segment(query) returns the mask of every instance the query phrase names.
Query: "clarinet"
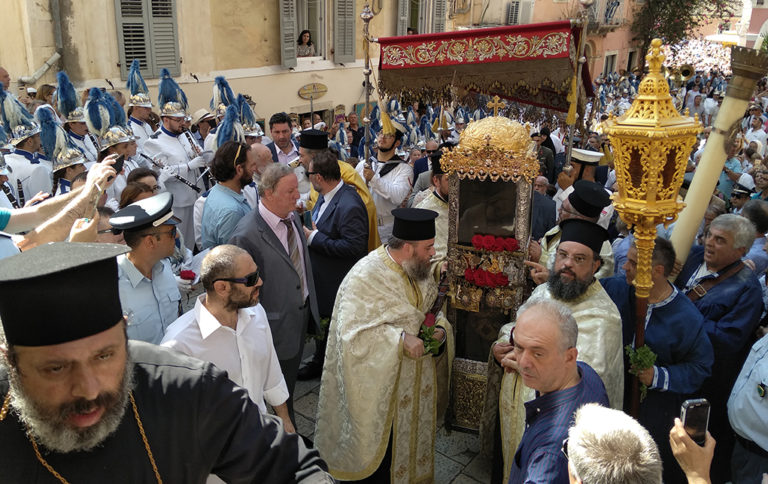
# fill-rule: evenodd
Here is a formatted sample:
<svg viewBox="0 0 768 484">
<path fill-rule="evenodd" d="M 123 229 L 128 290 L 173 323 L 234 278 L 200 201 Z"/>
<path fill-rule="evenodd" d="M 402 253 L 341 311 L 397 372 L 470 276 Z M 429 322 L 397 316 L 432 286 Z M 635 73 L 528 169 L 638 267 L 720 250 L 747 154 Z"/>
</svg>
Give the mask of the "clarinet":
<svg viewBox="0 0 768 484">
<path fill-rule="evenodd" d="M 24 206 L 26 202 L 21 180 L 17 179 L 18 204 L 20 208 L 25 207 Z"/>
<path fill-rule="evenodd" d="M 194 190 L 198 193 L 202 190 L 198 186 L 186 179 L 175 173 L 172 176 L 176 179 L 190 188 Z M 160 161 L 142 154 L 139 154 L 143 157 L 150 161 L 153 165 L 158 167 L 158 168 L 162 169 L 167 166 Z"/>
<path fill-rule="evenodd" d="M 197 156 L 201 155 L 202 151 L 202 150 L 199 146 L 189 130 L 184 130 L 183 132 L 187 138 L 189 143 L 194 151 L 195 151 L 196 155 Z"/>
<path fill-rule="evenodd" d="M 0 186 L 2 186 L 2 189 L 12 205 L 13 208 L 18 209 L 23 207 L 20 207 L 18 202 L 14 196 L 10 188 L 7 184 L 3 183 Z"/>
</svg>

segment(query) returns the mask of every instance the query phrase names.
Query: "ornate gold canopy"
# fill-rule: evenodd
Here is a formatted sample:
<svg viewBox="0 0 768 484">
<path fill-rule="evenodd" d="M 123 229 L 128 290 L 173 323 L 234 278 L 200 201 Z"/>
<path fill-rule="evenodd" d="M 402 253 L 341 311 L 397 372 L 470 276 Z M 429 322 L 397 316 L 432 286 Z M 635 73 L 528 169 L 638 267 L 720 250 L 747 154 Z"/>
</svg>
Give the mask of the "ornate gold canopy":
<svg viewBox="0 0 768 484">
<path fill-rule="evenodd" d="M 528 127 L 504 117 L 492 116 L 475 122 L 470 122 L 466 129 L 462 132 L 458 146 L 452 151 L 446 152 L 441 159 L 441 164 L 446 173 L 456 173 L 460 179 L 497 180 L 517 182 L 522 179 L 530 183 L 540 171 L 537 157 L 533 150 L 534 144 L 530 137 Z"/>
</svg>

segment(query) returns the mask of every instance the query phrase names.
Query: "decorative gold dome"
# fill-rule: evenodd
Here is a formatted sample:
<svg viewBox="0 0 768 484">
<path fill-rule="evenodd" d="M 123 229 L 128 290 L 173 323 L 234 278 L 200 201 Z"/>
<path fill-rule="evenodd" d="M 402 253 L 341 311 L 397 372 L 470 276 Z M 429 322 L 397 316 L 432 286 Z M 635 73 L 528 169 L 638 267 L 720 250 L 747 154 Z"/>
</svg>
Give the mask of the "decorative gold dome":
<svg viewBox="0 0 768 484">
<path fill-rule="evenodd" d="M 502 116 L 491 116 L 478 121 L 470 122 L 461 135 L 459 145 L 452 151 L 446 151 L 441 159 L 441 164 L 447 173 L 457 173 L 460 179 L 465 178 L 496 181 L 500 180 L 517 182 L 522 179 L 530 183 L 539 172 L 539 165 L 534 149 L 535 143 L 531 140 L 528 127 Z"/>
</svg>

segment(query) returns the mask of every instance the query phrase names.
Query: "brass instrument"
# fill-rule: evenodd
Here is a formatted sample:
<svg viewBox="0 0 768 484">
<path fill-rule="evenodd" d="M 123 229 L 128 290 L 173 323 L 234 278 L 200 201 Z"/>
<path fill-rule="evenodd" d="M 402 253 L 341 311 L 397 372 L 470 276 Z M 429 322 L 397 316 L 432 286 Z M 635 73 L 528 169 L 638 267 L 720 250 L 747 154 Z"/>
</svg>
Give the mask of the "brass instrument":
<svg viewBox="0 0 768 484">
<path fill-rule="evenodd" d="M 681 66 L 679 70 L 679 72 L 682 77 L 683 82 L 687 82 L 689 80 L 694 76 L 695 72 L 695 71 L 694 67 L 689 64 L 684 64 L 686 65 Z"/>
</svg>

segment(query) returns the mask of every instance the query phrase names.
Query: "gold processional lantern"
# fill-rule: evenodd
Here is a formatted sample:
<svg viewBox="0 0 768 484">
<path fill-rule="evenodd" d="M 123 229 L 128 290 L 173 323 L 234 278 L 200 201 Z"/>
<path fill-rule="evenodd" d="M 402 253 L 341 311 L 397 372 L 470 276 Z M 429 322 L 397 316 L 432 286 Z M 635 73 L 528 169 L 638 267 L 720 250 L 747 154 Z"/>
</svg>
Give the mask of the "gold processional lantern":
<svg viewBox="0 0 768 484">
<path fill-rule="evenodd" d="M 698 117 L 681 116 L 675 108 L 669 92 L 669 86 L 662 72 L 662 64 L 666 57 L 661 52 L 662 41 L 654 38 L 647 58 L 649 73 L 641 82 L 638 94 L 631 107 L 625 114 L 617 119 L 608 119 L 605 130 L 614 148 L 614 160 L 619 191 L 612 196 L 614 207 L 628 226 L 634 226 L 634 236 L 637 249 L 637 270 L 635 282 L 636 306 L 635 349 L 640 349 L 644 344 L 645 321 L 650 291 L 653 285 L 651 276 L 652 258 L 658 224 L 667 225 L 675 221 L 684 204 L 678 198 L 689 155 L 701 129 Z M 640 393 L 638 377 L 633 377 L 632 389 L 631 414 L 637 416 L 639 412 Z"/>
<path fill-rule="evenodd" d="M 661 52 L 661 39 L 653 39 L 647 60 L 649 72 L 641 82 L 638 94 L 630 109 L 621 117 L 607 120 L 605 132 L 609 137 L 614 150 L 614 160 L 619 191 L 612 196 L 614 206 L 625 223 L 634 227 L 635 242 L 638 250 L 638 264 L 635 284 L 637 298 L 647 298 L 651 288 L 651 258 L 658 224 L 667 225 L 675 221 L 684 204 L 678 198 L 689 156 L 702 126 L 697 117 L 681 116 L 675 108 L 669 92 L 669 86 L 662 73 L 662 67 L 665 57 Z"/>
</svg>

